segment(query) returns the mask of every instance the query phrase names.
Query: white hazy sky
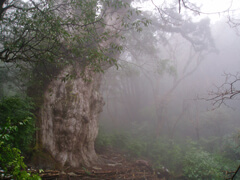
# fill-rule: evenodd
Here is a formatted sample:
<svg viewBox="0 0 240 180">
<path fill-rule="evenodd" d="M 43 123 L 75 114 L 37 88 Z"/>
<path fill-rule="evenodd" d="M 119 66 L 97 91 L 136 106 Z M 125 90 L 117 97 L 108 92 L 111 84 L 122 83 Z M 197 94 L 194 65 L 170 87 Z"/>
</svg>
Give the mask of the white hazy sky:
<svg viewBox="0 0 240 180">
<path fill-rule="evenodd" d="M 197 4 L 201 6 L 201 11 L 207 13 L 211 13 L 206 16 L 208 16 L 213 20 L 211 21 L 216 21 L 220 19 L 225 13 L 226 16 L 229 12 L 229 14 L 235 16 L 239 16 L 240 12 L 240 1 L 238 0 L 189 0 L 189 2 L 192 2 Z M 219 13 L 217 12 L 224 12 L 223 14 Z M 214 14 L 211 14 L 212 13 Z"/>
<path fill-rule="evenodd" d="M 206 15 L 202 14 L 201 17 L 205 17 L 207 16 L 214 22 L 218 21 L 224 14 L 224 13 L 219 13 L 217 12 L 222 12 L 229 10 L 230 10 L 229 13 L 233 13 L 231 15 L 237 16 L 235 15 L 240 15 L 240 0 L 184 0 L 187 2 L 193 3 L 201 7 L 201 12 L 207 13 Z M 143 3 L 136 3 L 135 5 L 143 10 L 153 10 L 154 8 L 154 6 L 152 2 L 157 5 L 161 5 L 164 1 L 167 2 L 171 2 L 169 3 L 176 1 L 178 2 L 178 0 L 151 0 L 153 1 L 149 0 L 150 1 L 146 1 Z M 182 6 L 182 10 L 184 9 Z M 225 13 L 225 15 L 226 15 L 226 11 Z"/>
</svg>

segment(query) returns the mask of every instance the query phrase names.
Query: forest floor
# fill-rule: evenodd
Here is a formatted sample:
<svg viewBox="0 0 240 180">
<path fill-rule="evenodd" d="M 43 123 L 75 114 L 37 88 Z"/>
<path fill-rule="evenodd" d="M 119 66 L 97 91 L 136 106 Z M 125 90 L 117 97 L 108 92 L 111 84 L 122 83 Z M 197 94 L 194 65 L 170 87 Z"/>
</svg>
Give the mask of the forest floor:
<svg viewBox="0 0 240 180">
<path fill-rule="evenodd" d="M 144 180 L 165 180 L 169 179 L 169 174 L 166 170 L 160 169 L 162 170 L 154 170 L 150 164 L 149 161 L 141 159 L 136 160 L 129 158 L 126 154 L 110 149 L 105 149 L 98 153 L 100 158 L 105 161 L 104 165 L 88 168 L 72 169 L 70 168 L 63 171 L 51 170 L 46 170 L 39 174 L 43 180 L 77 180 L 81 179 L 85 180 Z"/>
</svg>

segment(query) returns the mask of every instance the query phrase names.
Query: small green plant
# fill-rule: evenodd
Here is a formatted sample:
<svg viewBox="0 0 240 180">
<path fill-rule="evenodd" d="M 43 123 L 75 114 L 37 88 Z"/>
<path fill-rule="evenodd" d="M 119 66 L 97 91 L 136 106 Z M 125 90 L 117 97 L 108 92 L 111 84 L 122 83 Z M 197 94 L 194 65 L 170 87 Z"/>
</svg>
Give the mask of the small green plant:
<svg viewBox="0 0 240 180">
<path fill-rule="evenodd" d="M 91 175 L 92 174 L 89 170 L 84 167 L 82 167 L 82 168 L 86 174 Z"/>
</svg>

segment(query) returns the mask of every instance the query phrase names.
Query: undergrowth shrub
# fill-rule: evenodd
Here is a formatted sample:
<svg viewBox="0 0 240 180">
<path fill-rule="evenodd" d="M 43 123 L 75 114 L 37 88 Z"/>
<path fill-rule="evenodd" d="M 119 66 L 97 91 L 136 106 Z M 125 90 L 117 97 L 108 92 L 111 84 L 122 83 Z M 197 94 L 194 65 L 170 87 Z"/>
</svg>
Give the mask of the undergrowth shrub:
<svg viewBox="0 0 240 180">
<path fill-rule="evenodd" d="M 148 155 L 154 162 L 154 166 L 157 168 L 162 168 L 163 166 L 169 169 L 173 174 L 177 173 L 181 170 L 183 153 L 179 145 L 175 143 L 175 141 L 165 138 L 159 138 L 152 142 L 151 147 L 149 150 Z"/>
<path fill-rule="evenodd" d="M 7 178 L 7 179 L 11 178 L 22 180 L 22 179 L 29 180 L 41 180 L 41 178 L 36 174 L 32 174 L 26 171 L 27 166 L 25 164 L 23 160 L 25 158 L 21 155 L 21 151 L 19 149 L 15 148 L 13 148 L 9 145 L 5 143 L 2 139 L 2 137 L 0 137 L 1 138 L 0 143 L 0 163 L 1 165 L 0 170 L 1 168 L 3 170 L 3 174 L 1 174 L 2 179 L 3 178 Z"/>
<path fill-rule="evenodd" d="M 111 140 L 111 146 L 115 148 L 124 149 L 126 149 L 128 144 L 129 144 L 130 139 L 129 134 L 125 133 L 117 132 L 113 134 L 112 133 Z"/>
<path fill-rule="evenodd" d="M 8 97 L 10 98 L 5 98 L 0 101 L 0 115 L 1 113 L 0 120 L 0 168 L 4 172 L 0 175 L 4 178 L 23 179 L 29 180 L 27 179 L 35 179 L 37 180 L 42 179 L 37 175 L 28 173 L 26 170 L 26 166 L 23 160 L 24 158 L 21 153 L 20 148 L 26 152 L 28 151 L 29 145 L 32 141 L 32 136 L 35 130 L 34 125 L 34 116 L 30 111 L 33 107 L 31 102 L 26 99 L 22 99 L 18 97 Z"/>
<path fill-rule="evenodd" d="M 16 96 L 14 97 L 10 97 L 4 98 L 0 100 L 0 126 L 1 128 L 10 126 L 15 128 L 15 130 L 11 132 L 10 136 L 8 140 L 9 144 L 13 147 L 20 149 L 23 153 L 27 153 L 30 149 L 29 150 L 29 145 L 33 142 L 34 138 L 33 137 L 35 130 L 35 119 L 33 114 L 31 111 L 33 110 L 34 106 L 30 99 L 26 98 L 21 98 Z"/>
<path fill-rule="evenodd" d="M 146 142 L 139 139 L 137 139 L 131 138 L 128 145 L 127 146 L 126 151 L 127 149 L 127 151 L 130 155 L 131 156 L 137 158 L 137 157 L 146 156 L 147 152 L 147 148 L 148 144 Z"/>
<path fill-rule="evenodd" d="M 180 146 L 173 141 L 166 138 L 159 138 L 157 139 L 151 138 L 147 141 L 145 137 L 137 137 L 125 132 L 118 132 L 113 134 L 109 134 L 105 133 L 100 130 L 99 134 L 95 143 L 97 149 L 100 149 L 102 147 L 109 147 L 123 151 L 130 155 L 133 158 L 147 158 L 152 160 L 154 168 L 162 168 L 162 166 L 167 167 L 165 168 L 171 169 L 172 173 L 178 172 L 181 168 L 182 158 L 183 157 Z"/>
<path fill-rule="evenodd" d="M 125 149 L 127 146 L 129 139 L 128 134 L 117 132 L 112 134 L 108 134 L 100 130 L 96 140 L 95 143 L 95 145 L 96 149 L 100 149 L 108 147 L 113 148 L 117 148 L 121 150 Z"/>
<path fill-rule="evenodd" d="M 240 160 L 240 131 L 237 131 L 235 132 L 230 135 L 224 137 L 224 140 L 222 150 L 226 157 L 227 157 L 233 160 Z"/>
<path fill-rule="evenodd" d="M 224 175 L 222 169 L 221 171 L 221 166 L 217 160 L 215 159 L 213 155 L 206 151 L 205 151 L 195 143 L 194 142 L 190 142 L 188 150 L 185 155 L 183 163 L 183 169 L 184 175 L 188 178 L 192 180 L 207 179 L 215 180 L 224 179 Z"/>
<path fill-rule="evenodd" d="M 224 179 L 226 171 L 230 172 L 235 171 L 238 166 L 238 162 L 237 159 L 231 159 L 230 157 L 238 157 L 238 153 L 237 144 L 233 144 L 232 149 L 228 150 L 228 151 L 225 157 L 225 153 L 220 150 L 215 150 L 211 147 L 212 148 L 206 148 L 206 144 L 202 142 L 196 142 L 188 139 L 181 142 L 165 137 L 156 138 L 152 137 L 141 136 L 131 135 L 131 133 L 122 131 L 120 132 L 109 134 L 100 130 L 100 132 L 96 142 L 97 147 L 109 147 L 123 151 L 128 154 L 133 158 L 145 158 L 150 160 L 152 164 L 154 169 L 162 169 L 162 167 L 169 169 L 170 173 L 174 176 L 183 175 L 186 179 L 193 180 L 201 180 L 205 179 L 218 180 Z M 236 153 L 232 156 L 230 156 L 231 152 Z"/>
</svg>

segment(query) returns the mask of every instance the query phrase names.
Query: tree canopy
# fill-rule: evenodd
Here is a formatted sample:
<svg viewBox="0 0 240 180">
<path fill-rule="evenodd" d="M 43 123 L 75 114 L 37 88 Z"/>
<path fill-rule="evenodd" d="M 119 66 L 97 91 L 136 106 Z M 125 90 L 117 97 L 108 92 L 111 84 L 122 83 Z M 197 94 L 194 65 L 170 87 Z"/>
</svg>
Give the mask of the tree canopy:
<svg viewBox="0 0 240 180">
<path fill-rule="evenodd" d="M 43 0 L 37 1 L 32 0 L 28 1 L 16 1 L 2 0 L 0 6 L 0 11 L 1 23 L 0 27 L 1 31 L 0 60 L 6 63 L 11 63 L 22 69 L 28 69 L 40 64 L 46 72 L 50 71 L 49 62 L 56 67 L 64 66 L 70 63 L 78 63 L 83 66 L 90 65 L 96 71 L 103 71 L 102 66 L 104 62 L 112 64 L 117 64 L 113 54 L 122 50 L 121 44 L 117 43 L 110 43 L 107 47 L 102 44 L 110 39 L 115 39 L 115 42 L 119 42 L 123 38 L 122 34 L 122 30 L 128 28 L 136 28 L 139 30 L 141 23 L 146 25 L 150 22 L 139 19 L 134 22 L 128 20 L 133 13 L 141 13 L 130 8 L 129 1 L 117 1 L 113 2 L 108 0 L 104 0 L 100 1 L 96 0 L 90 1 L 87 0 L 81 1 L 76 0 L 50 1 Z M 123 7 L 128 10 L 124 17 L 119 17 L 118 23 L 120 28 L 114 29 L 116 26 L 110 19 L 112 14 Z"/>
</svg>

